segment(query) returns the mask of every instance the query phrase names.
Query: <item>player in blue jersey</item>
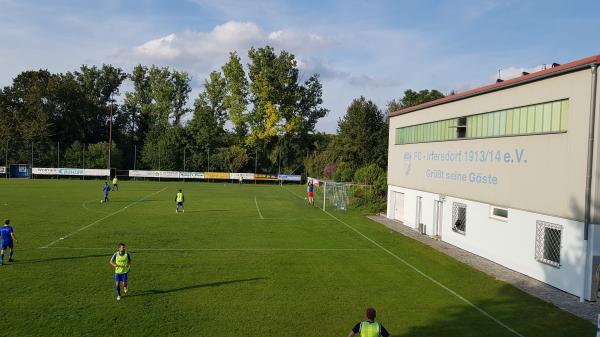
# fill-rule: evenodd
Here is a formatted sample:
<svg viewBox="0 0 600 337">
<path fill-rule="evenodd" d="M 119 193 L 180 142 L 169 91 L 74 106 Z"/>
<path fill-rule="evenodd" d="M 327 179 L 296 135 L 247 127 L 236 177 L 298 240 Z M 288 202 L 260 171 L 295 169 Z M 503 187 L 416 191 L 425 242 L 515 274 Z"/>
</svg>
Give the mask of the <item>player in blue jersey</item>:
<svg viewBox="0 0 600 337">
<path fill-rule="evenodd" d="M 4 254 L 5 250 L 10 249 L 9 256 L 9 262 L 14 262 L 13 258 L 14 250 L 14 241 L 17 241 L 13 231 L 13 227 L 10 224 L 10 220 L 6 219 L 3 226 L 0 229 L 1 246 L 0 247 L 0 265 L 2 265 L 4 261 Z"/>
<path fill-rule="evenodd" d="M 103 187 L 104 198 L 100 201 L 105 203 L 109 201 L 109 194 L 111 190 L 110 186 L 109 185 L 106 181 Z"/>
</svg>

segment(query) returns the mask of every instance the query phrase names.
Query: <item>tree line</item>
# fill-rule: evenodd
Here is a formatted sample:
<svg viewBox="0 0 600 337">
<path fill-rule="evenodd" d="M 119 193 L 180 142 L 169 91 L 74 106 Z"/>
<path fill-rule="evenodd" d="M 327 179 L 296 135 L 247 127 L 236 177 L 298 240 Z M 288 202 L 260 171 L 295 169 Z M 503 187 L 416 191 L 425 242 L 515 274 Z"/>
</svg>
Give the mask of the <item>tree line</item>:
<svg viewBox="0 0 600 337">
<path fill-rule="evenodd" d="M 132 168 L 135 159 L 137 168 L 169 170 L 221 170 L 225 171 L 254 170 L 255 166 L 262 172 L 302 172 L 304 158 L 314 150 L 313 143 L 318 134 L 315 130 L 316 122 L 329 112 L 322 105 L 322 86 L 317 73 L 301 81 L 295 56 L 285 51 L 277 53 L 267 45 L 261 48 L 251 48 L 248 53 L 249 63 L 244 67 L 238 54 L 233 51 L 221 69 L 213 71 L 205 80 L 203 88 L 193 102 L 188 102 L 191 90 L 191 77 L 188 73 L 164 67 L 137 65 L 129 74 L 114 65 L 82 66 L 78 70 L 55 74 L 46 70 L 24 71 L 15 77 L 11 85 L 0 89 L 0 149 L 8 153 L 9 163 L 29 163 L 32 157 L 41 165 L 69 164 L 78 167 L 84 158 L 87 167 L 106 168 L 108 143 L 110 114 L 113 114 L 112 133 L 113 145 L 111 157 L 112 166 L 118 168 Z M 120 96 L 123 87 L 132 87 Z"/>
<path fill-rule="evenodd" d="M 112 131 L 111 166 L 123 169 L 148 169 L 156 170 L 221 171 L 274 172 L 304 174 L 350 182 L 358 169 L 371 164 L 384 172 L 387 166 L 388 125 L 385 112 L 444 96 L 436 90 L 416 92 L 408 89 L 402 98 L 390 101 L 384 112 L 363 96 L 354 100 L 338 123 L 337 134 L 329 135 L 315 131 L 316 123 L 329 112 L 323 107 L 322 88 L 318 73 L 301 80 L 295 56 L 284 50 L 278 53 L 270 46 L 248 50 L 248 63 L 244 66 L 237 52 L 232 52 L 224 66 L 208 75 L 199 94 L 190 103 L 191 77 L 189 73 L 165 67 L 138 65 L 129 73 L 114 65 L 86 66 L 64 73 L 51 73 L 47 70 L 25 71 L 16 76 L 11 85 L 0 89 L 0 153 L 6 153 L 9 163 L 29 163 L 33 160 L 35 166 L 106 168 L 110 117 L 112 113 Z"/>
</svg>

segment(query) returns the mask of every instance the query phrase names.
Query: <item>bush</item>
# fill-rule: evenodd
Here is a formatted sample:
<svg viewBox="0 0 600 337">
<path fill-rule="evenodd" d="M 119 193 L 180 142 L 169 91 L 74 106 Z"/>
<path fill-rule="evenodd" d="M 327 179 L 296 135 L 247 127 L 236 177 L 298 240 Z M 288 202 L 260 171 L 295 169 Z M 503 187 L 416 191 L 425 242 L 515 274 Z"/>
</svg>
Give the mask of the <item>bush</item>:
<svg viewBox="0 0 600 337">
<path fill-rule="evenodd" d="M 341 162 L 337 167 L 334 176 L 334 180 L 340 182 L 351 182 L 353 181 L 354 173 L 354 168 L 349 164 L 345 162 Z"/>
<path fill-rule="evenodd" d="M 374 213 L 382 211 L 386 208 L 387 184 L 387 179 L 386 172 L 381 168 L 375 164 L 371 164 L 360 168 L 355 172 L 354 179 L 355 183 L 362 185 L 370 185 L 368 186 L 357 186 L 354 191 L 351 201 L 352 205 L 356 207 L 363 207 L 369 211 Z"/>
</svg>

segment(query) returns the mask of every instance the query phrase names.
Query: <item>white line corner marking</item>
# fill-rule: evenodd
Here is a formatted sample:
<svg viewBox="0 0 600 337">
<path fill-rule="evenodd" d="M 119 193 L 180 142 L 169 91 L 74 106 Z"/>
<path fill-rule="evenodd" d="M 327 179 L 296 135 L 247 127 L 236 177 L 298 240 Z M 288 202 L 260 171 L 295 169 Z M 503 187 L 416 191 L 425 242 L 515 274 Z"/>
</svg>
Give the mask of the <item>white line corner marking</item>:
<svg viewBox="0 0 600 337">
<path fill-rule="evenodd" d="M 56 243 L 69 237 L 94 225 L 104 220 L 117 214 L 122 212 L 128 208 L 142 201 L 167 189 L 169 187 L 165 187 L 165 188 L 147 195 L 123 207 L 118 210 L 103 217 L 66 235 L 40 248 L 48 248 Z"/>
</svg>

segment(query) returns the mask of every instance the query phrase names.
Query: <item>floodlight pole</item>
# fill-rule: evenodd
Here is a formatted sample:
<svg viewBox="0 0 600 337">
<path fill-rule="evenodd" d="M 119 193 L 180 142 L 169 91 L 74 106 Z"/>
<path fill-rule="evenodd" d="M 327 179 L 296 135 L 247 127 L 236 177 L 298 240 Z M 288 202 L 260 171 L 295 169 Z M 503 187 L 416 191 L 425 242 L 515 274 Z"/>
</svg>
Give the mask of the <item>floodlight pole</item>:
<svg viewBox="0 0 600 337">
<path fill-rule="evenodd" d="M 6 141 L 5 156 L 5 175 L 7 179 L 8 177 L 8 173 L 9 169 L 8 162 L 8 154 L 9 142 L 8 137 Z"/>
<path fill-rule="evenodd" d="M 109 103 L 110 101 L 109 110 L 109 132 L 108 153 L 108 158 L 107 162 L 108 174 L 108 179 L 110 179 L 111 171 L 110 173 L 111 165 L 111 157 L 112 137 L 112 123 L 113 117 L 112 106 L 112 102 L 111 98 L 112 96 L 112 92 L 109 98 Z"/>
</svg>

